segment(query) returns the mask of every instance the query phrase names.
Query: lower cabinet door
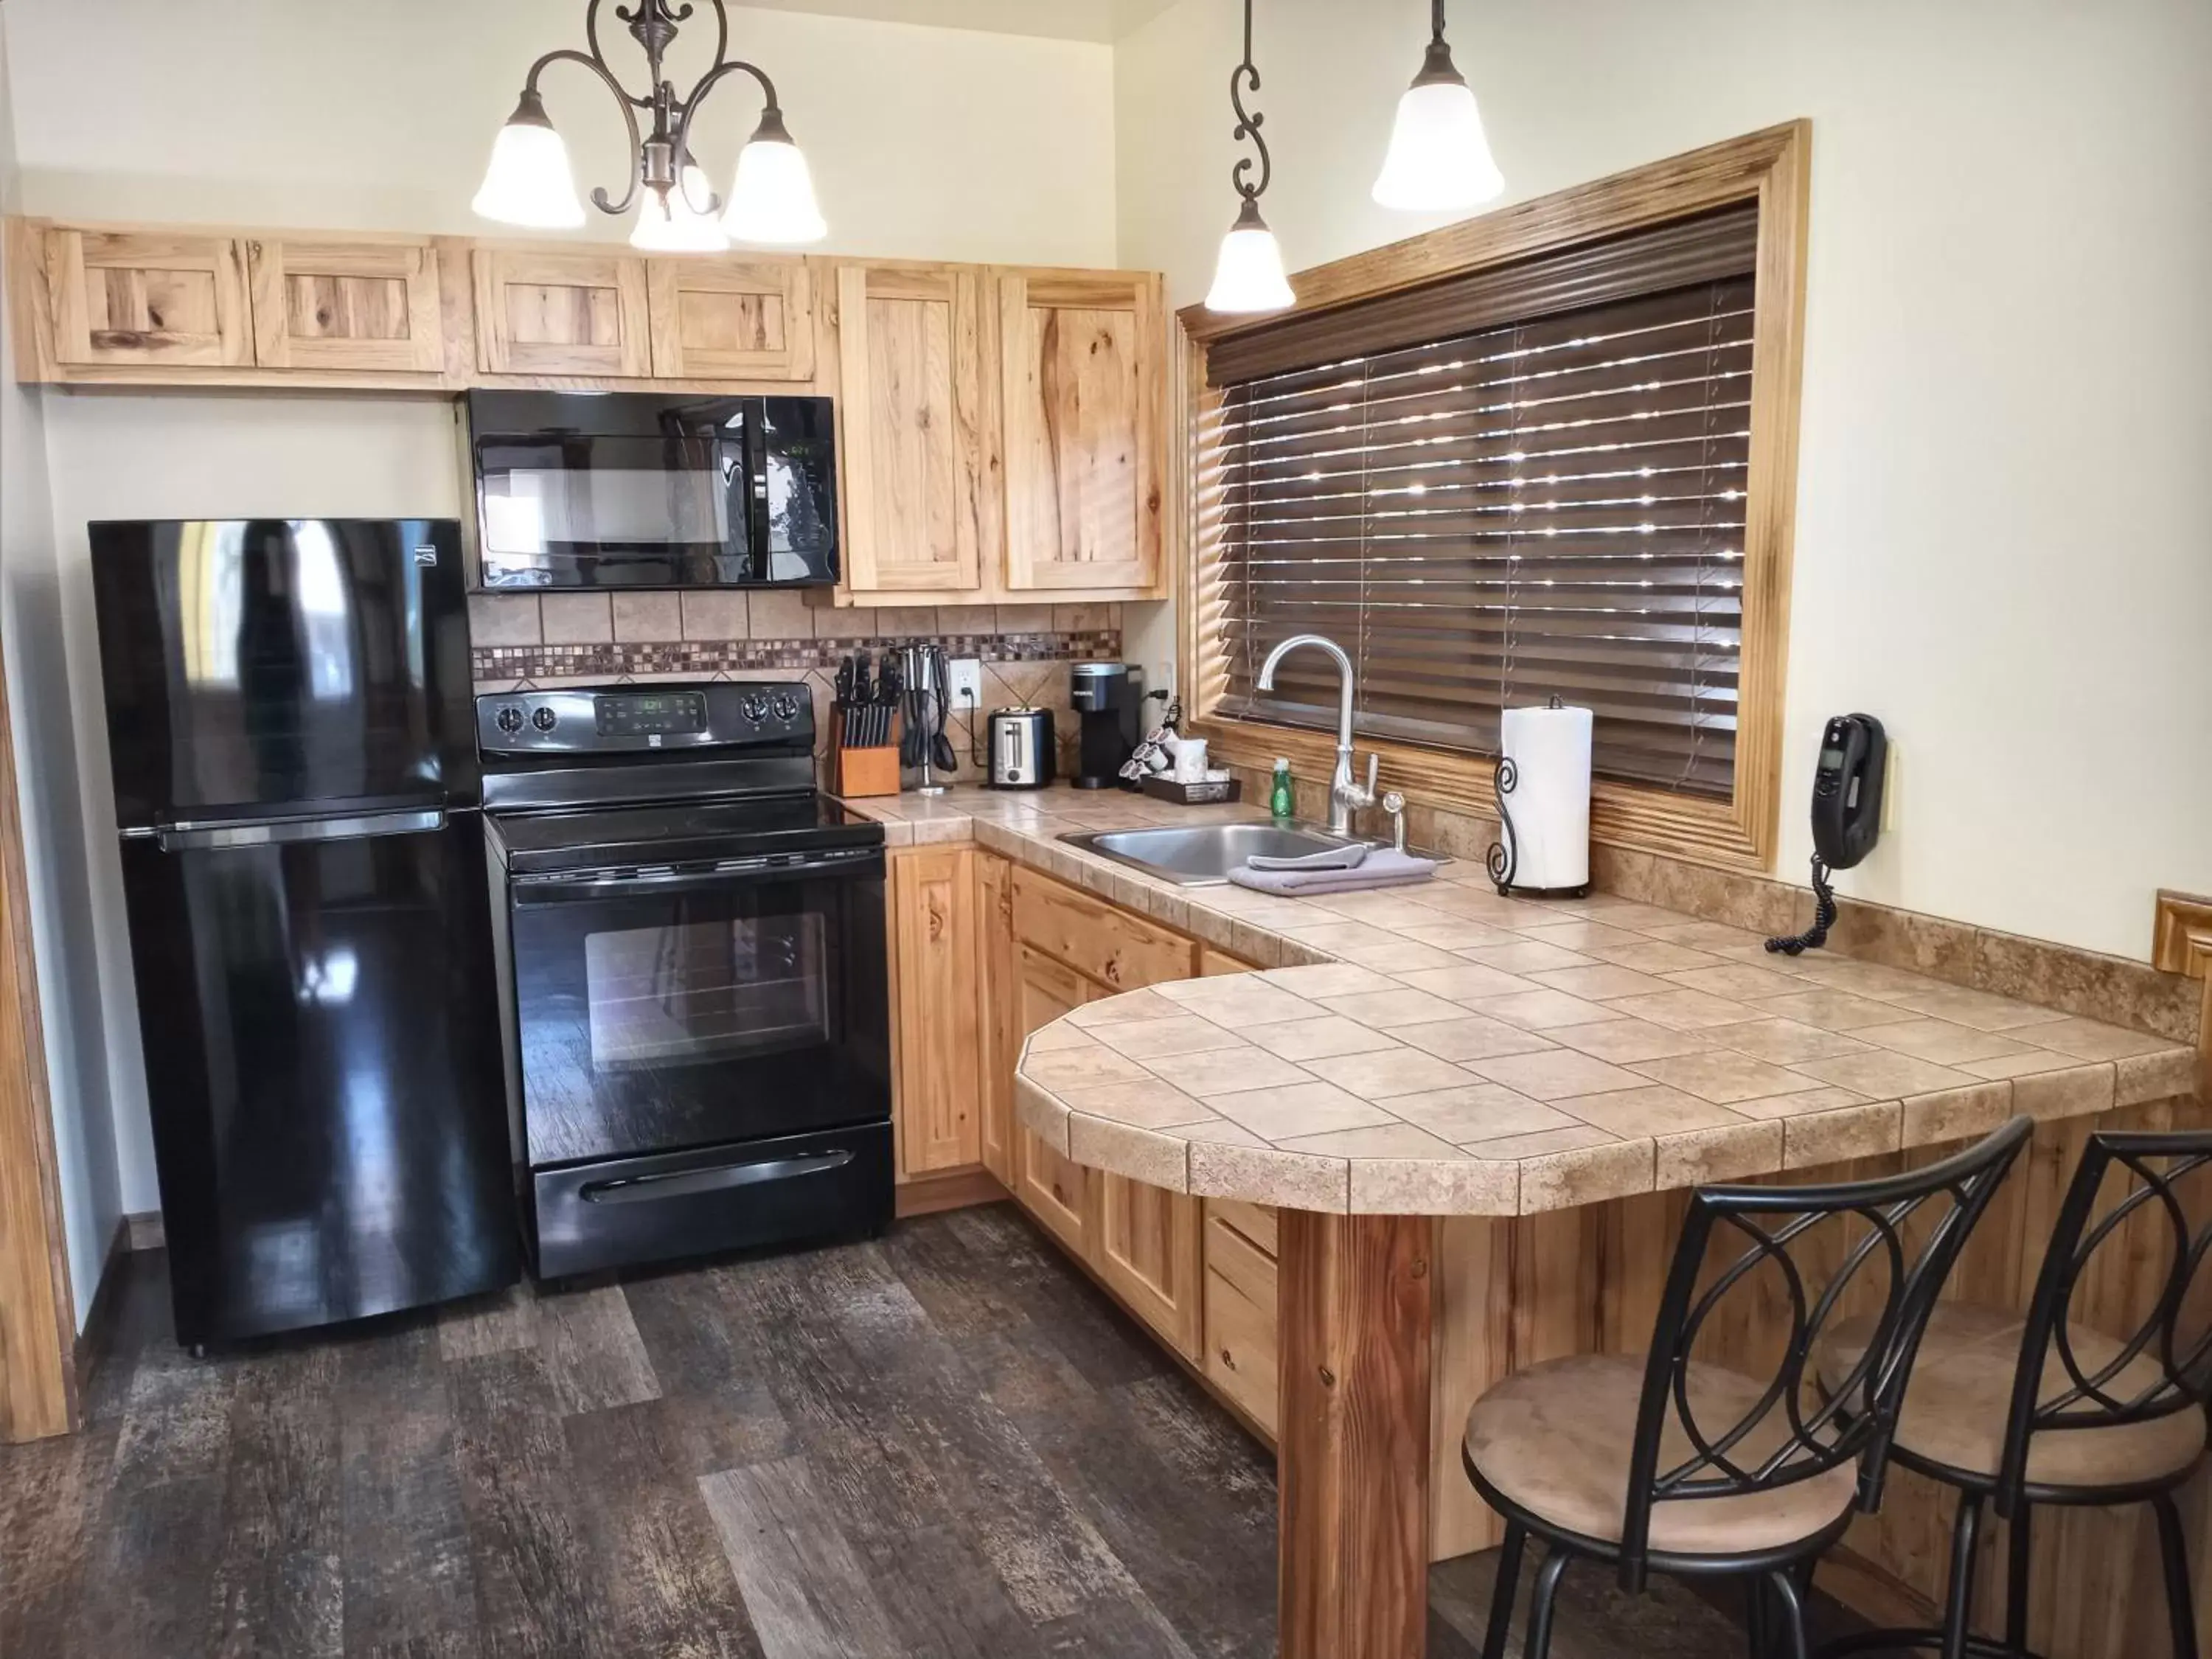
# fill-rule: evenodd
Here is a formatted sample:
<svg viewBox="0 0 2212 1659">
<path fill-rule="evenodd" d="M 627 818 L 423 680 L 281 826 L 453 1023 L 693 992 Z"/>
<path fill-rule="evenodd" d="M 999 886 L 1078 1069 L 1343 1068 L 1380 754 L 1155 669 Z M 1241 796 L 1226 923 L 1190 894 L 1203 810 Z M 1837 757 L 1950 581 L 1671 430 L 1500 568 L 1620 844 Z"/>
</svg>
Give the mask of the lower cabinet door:
<svg viewBox="0 0 2212 1659">
<path fill-rule="evenodd" d="M 1073 1254 L 1088 1260 L 1091 1255 L 1092 1207 L 1090 1194 L 1091 1172 L 1053 1150 L 1028 1129 L 1016 1128 L 1017 1177 L 1013 1189 L 1016 1199 Z"/>
<path fill-rule="evenodd" d="M 1013 1127 L 1015 1170 L 1012 1188 L 1016 1199 L 1074 1255 L 1089 1258 L 1091 1215 L 1089 1171 L 1056 1152 L 1018 1121 Z M 1023 1039 L 1095 995 L 1090 982 L 1063 964 L 1026 945 L 1017 943 L 1012 949 L 1018 989 L 1017 1025 Z"/>
<path fill-rule="evenodd" d="M 1275 1261 L 1217 1213 L 1207 1219 L 1204 1237 L 1205 1280 L 1202 1368 L 1207 1378 L 1272 1435 L 1277 1432 L 1279 1407 L 1277 1271 Z"/>
<path fill-rule="evenodd" d="M 1097 1174 L 1097 1200 L 1091 1260 L 1095 1268 L 1130 1308 L 1185 1358 L 1196 1361 L 1200 1351 L 1202 1265 L 1200 1251 L 1201 1201 L 1114 1173 Z"/>
</svg>

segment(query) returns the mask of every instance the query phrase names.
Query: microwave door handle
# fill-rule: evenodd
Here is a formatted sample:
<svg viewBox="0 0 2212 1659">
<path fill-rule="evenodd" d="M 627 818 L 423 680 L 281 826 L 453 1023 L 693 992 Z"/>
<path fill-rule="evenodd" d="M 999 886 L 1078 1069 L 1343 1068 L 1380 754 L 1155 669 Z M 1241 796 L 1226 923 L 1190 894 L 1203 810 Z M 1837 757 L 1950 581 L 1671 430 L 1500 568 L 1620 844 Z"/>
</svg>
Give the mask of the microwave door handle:
<svg viewBox="0 0 2212 1659">
<path fill-rule="evenodd" d="M 771 580 L 774 560 L 769 541 L 770 520 L 765 403 L 757 402 L 750 405 L 744 432 L 744 447 L 750 566 L 750 579 L 757 584 Z"/>
</svg>

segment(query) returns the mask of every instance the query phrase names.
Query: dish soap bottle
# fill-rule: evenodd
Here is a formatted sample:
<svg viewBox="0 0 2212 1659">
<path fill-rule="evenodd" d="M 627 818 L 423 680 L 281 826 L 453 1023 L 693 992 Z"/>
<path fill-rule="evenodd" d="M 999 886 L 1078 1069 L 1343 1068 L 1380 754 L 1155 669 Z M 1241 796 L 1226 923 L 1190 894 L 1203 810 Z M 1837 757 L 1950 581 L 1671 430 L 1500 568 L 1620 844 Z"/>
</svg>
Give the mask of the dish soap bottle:
<svg viewBox="0 0 2212 1659">
<path fill-rule="evenodd" d="M 1289 761 L 1286 757 L 1278 757 L 1274 762 L 1271 797 L 1271 813 L 1276 820 L 1287 820 L 1293 817 L 1294 801 Z"/>
</svg>

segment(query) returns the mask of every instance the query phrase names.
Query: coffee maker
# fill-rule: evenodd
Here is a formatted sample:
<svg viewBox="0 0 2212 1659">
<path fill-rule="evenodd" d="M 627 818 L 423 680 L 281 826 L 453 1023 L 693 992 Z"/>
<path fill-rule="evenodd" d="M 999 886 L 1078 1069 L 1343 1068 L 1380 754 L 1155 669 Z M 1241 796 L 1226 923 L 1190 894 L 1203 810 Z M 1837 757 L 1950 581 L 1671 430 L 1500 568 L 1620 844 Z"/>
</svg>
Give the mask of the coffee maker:
<svg viewBox="0 0 2212 1659">
<path fill-rule="evenodd" d="M 1143 673 L 1139 666 L 1116 662 L 1077 662 L 1071 667 L 1071 704 L 1079 719 L 1079 758 L 1073 785 L 1080 789 L 1100 789 L 1115 786 L 1134 787 L 1120 778 L 1121 769 L 1131 757 L 1142 735 L 1139 730 L 1143 699 Z"/>
</svg>

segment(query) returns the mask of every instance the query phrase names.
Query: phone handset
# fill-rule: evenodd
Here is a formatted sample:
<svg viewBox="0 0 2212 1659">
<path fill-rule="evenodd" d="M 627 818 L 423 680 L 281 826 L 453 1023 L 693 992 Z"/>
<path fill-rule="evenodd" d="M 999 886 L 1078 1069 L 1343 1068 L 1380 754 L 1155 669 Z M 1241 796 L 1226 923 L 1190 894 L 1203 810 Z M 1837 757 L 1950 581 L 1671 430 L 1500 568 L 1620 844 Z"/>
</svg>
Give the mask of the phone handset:
<svg viewBox="0 0 2212 1659">
<path fill-rule="evenodd" d="M 1887 738 L 1880 720 L 1861 713 L 1832 717 L 1825 729 L 1812 790 L 1811 829 L 1815 850 L 1812 860 L 1812 885 L 1817 899 L 1814 925 L 1803 934 L 1766 940 L 1767 951 L 1793 956 L 1824 945 L 1838 913 L 1828 874 L 1856 866 L 1872 850 L 1879 836 L 1887 758 Z"/>
</svg>

